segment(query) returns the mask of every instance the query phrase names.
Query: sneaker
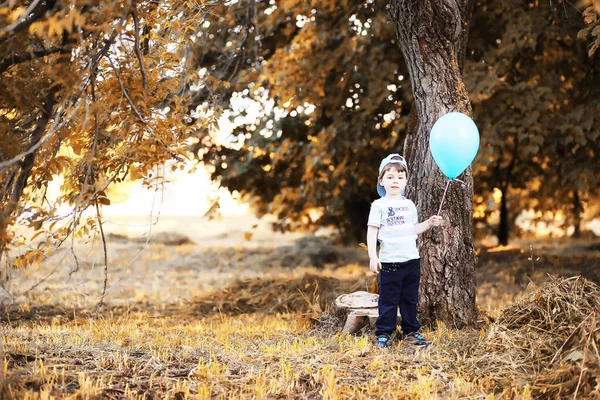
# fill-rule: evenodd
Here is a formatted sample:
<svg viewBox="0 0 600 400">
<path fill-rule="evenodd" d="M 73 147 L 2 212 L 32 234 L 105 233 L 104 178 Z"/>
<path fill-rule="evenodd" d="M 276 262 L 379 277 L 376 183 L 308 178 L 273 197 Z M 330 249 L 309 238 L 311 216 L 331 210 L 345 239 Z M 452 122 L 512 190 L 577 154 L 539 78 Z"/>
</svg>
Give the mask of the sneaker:
<svg viewBox="0 0 600 400">
<path fill-rule="evenodd" d="M 416 346 L 425 347 L 431 344 L 431 341 L 428 340 L 424 337 L 418 333 L 414 332 L 412 332 L 407 335 L 406 334 L 406 339 L 405 339 L 408 343 Z"/>
<path fill-rule="evenodd" d="M 385 335 L 381 335 L 379 336 L 378 336 L 375 342 L 375 346 L 384 349 L 382 348 L 387 348 L 389 345 L 391 340 L 389 336 Z"/>
</svg>

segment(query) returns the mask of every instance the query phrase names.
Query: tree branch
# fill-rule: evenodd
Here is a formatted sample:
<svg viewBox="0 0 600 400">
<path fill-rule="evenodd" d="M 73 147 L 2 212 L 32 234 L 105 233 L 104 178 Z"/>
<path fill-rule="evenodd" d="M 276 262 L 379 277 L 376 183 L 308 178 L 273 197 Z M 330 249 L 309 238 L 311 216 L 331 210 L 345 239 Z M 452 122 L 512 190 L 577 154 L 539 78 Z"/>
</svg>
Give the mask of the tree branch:
<svg viewBox="0 0 600 400">
<path fill-rule="evenodd" d="M 28 289 L 22 292 L 20 295 L 24 295 L 32 291 L 33 290 L 48 279 L 51 276 L 60 268 L 61 264 L 57 264 L 55 268 L 42 279 L 38 282 L 36 283 Z"/>
<path fill-rule="evenodd" d="M 27 154 L 21 163 L 20 168 L 21 171 L 15 182 L 11 195 L 6 206 L 0 215 L 1 219 L 3 220 L 11 216 L 16 209 L 18 202 L 20 199 L 32 169 L 34 165 L 34 161 L 37 150 L 36 146 L 41 139 L 43 134 L 50 119 L 52 109 L 56 101 L 54 96 L 59 87 L 57 86 L 47 94 L 45 103 L 41 111 L 41 116 L 37 126 L 32 134 L 30 143 L 32 148 L 36 147 L 36 150 Z"/>
<path fill-rule="evenodd" d="M 18 29 L 21 24 L 28 22 L 30 16 L 41 0 L 33 0 L 23 14 L 13 23 L 1 30 L 0 34 L 2 34 L 13 31 Z M 45 5 L 45 3 L 42 4 Z M 30 19 L 33 20 L 33 18 Z"/>
<path fill-rule="evenodd" d="M 63 103 L 59 108 L 57 115 L 52 118 L 54 124 L 50 130 L 41 140 L 24 152 L 13 157 L 11 159 L 0 162 L 0 170 L 16 163 L 22 158 L 34 152 L 55 132 L 67 122 L 70 121 L 71 117 L 76 114 L 79 109 L 77 105 L 63 121 L 62 114 L 65 110 L 70 99 L 66 98 Z M 105 45 L 98 53 L 91 57 L 89 61 L 84 68 L 84 70 L 89 69 L 90 71 L 90 76 L 87 81 L 82 82 L 79 92 L 70 97 L 77 99 L 82 92 L 87 89 L 92 75 L 96 74 L 100 60 L 105 56 L 112 45 L 118 33 L 116 29 L 115 29 L 109 38 L 105 41 Z"/>
<path fill-rule="evenodd" d="M 147 89 L 148 84 L 146 72 L 140 47 L 139 23 L 138 15 L 135 10 L 130 14 L 132 14 L 134 23 L 135 33 L 135 53 L 139 63 L 142 77 L 142 83 L 143 89 Z"/>
<path fill-rule="evenodd" d="M 3 28 L 0 32 L 0 45 L 2 44 L 12 37 L 14 36 L 9 34 L 21 31 L 28 28 L 33 22 L 37 21 L 40 17 L 44 16 L 46 12 L 55 6 L 57 0 L 47 0 L 40 2 L 40 0 L 34 0 L 19 19 L 12 24 Z"/>
<path fill-rule="evenodd" d="M 95 204 L 97 215 L 97 219 L 99 226 L 103 246 L 104 258 L 104 278 L 103 289 L 102 294 L 98 306 L 99 308 L 103 303 L 106 293 L 108 277 L 108 261 L 106 240 L 103 228 L 98 202 L 98 198 L 96 195 Z"/>
<path fill-rule="evenodd" d="M 134 104 L 128 93 L 127 89 L 125 88 L 120 76 L 115 66 L 110 57 L 107 57 L 108 60 L 117 78 L 122 91 L 139 120 L 146 126 L 146 122 Z"/>
<path fill-rule="evenodd" d="M 72 50 L 60 47 L 56 47 L 54 48 L 46 49 L 39 51 L 32 52 L 24 54 L 10 56 L 5 58 L 4 60 L 0 61 L 0 74 L 6 71 L 10 67 L 17 64 L 46 56 L 57 53 L 66 54 L 70 53 Z"/>
<path fill-rule="evenodd" d="M 12 183 L 18 171 L 18 167 L 16 167 L 12 169 L 12 170 L 9 177 L 6 181 L 2 192 L 0 196 L 0 201 L 2 201 L 3 202 L 5 197 L 9 190 L 12 185 Z"/>
<path fill-rule="evenodd" d="M 56 85 L 47 95 L 44 104 L 41 110 L 41 115 L 37 126 L 31 136 L 31 147 L 36 149 L 28 153 L 19 165 L 20 172 L 14 183 L 11 195 L 5 206 L 0 213 L 0 261 L 7 243 L 2 238 L 6 237 L 5 232 L 10 223 L 10 219 L 17 207 L 34 165 L 35 156 L 39 147 L 38 143 L 42 141 L 43 134 L 50 120 L 53 108 L 56 103 L 55 95 L 60 85 Z"/>
<path fill-rule="evenodd" d="M 92 167 L 97 148 L 99 136 L 99 129 L 97 115 L 97 109 L 94 113 L 94 139 L 91 150 L 89 163 L 81 190 L 74 208 L 73 217 L 73 232 L 75 232 L 82 213 L 78 213 L 84 196 L 87 190 L 88 182 L 92 172 Z M 96 71 L 94 70 L 90 77 L 90 84 L 92 104 L 96 103 L 95 88 Z M 79 263 L 74 248 L 75 233 L 73 235 L 71 241 L 71 252 L 74 257 L 76 264 L 76 268 L 71 270 L 70 275 L 79 270 Z"/>
</svg>

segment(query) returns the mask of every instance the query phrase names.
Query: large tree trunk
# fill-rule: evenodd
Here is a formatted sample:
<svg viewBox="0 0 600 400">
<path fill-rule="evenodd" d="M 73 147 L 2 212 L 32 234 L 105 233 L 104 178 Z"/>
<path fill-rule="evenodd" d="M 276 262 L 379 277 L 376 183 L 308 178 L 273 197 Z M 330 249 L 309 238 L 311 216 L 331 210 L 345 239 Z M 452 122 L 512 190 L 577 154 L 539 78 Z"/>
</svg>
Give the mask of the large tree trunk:
<svg viewBox="0 0 600 400">
<path fill-rule="evenodd" d="M 366 227 L 371 203 L 364 199 L 356 197 L 356 199 L 344 201 L 344 209 L 349 221 L 347 231 L 344 239 L 345 239 L 346 244 L 366 242 L 366 232 L 365 225 Z"/>
<path fill-rule="evenodd" d="M 409 164 L 409 185 L 407 196 L 416 203 L 421 221 L 437 213 L 447 179 L 442 174 L 434 162 L 429 149 L 429 136 L 432 126 L 439 117 L 449 112 L 456 111 L 470 114 L 471 110 L 467 92 L 461 76 L 467 40 L 468 23 L 470 19 L 474 0 L 391 0 L 391 17 L 395 24 L 399 44 L 409 70 L 415 102 L 412 110 L 414 125 L 408 131 L 404 152 Z M 433 228 L 420 237 L 422 272 L 419 306 L 422 322 L 441 321 L 452 327 L 460 328 L 474 325 L 476 319 L 475 296 L 475 255 L 473 241 L 473 217 L 472 210 L 473 182 L 471 168 L 458 178 L 467 183 L 463 188 L 457 181 L 450 184 L 441 214 L 446 224 L 440 228 Z"/>
<path fill-rule="evenodd" d="M 576 188 L 573 193 L 573 216 L 574 232 L 572 236 L 574 238 L 581 238 L 581 223 L 583 208 L 582 203 L 580 199 L 579 194 Z"/>
<path fill-rule="evenodd" d="M 505 246 L 508 244 L 509 232 L 509 213 L 507 203 L 507 197 L 508 187 L 502 189 L 502 194 L 500 208 L 500 219 L 499 223 L 498 236 L 499 244 Z"/>
</svg>

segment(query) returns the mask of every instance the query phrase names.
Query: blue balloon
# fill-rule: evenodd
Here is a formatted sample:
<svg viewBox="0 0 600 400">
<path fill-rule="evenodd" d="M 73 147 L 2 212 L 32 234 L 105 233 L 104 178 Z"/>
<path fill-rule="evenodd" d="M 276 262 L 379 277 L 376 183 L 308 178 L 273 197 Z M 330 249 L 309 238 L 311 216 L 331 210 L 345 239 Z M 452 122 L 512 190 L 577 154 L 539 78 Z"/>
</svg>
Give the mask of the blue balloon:
<svg viewBox="0 0 600 400">
<path fill-rule="evenodd" d="M 479 146 L 480 141 L 478 128 L 470 117 L 464 114 L 457 112 L 452 112 L 444 115 L 436 121 L 431 131 L 429 144 L 432 155 L 436 163 L 440 169 L 447 177 L 451 179 L 455 178 L 459 175 L 466 169 L 476 156 Z"/>
</svg>

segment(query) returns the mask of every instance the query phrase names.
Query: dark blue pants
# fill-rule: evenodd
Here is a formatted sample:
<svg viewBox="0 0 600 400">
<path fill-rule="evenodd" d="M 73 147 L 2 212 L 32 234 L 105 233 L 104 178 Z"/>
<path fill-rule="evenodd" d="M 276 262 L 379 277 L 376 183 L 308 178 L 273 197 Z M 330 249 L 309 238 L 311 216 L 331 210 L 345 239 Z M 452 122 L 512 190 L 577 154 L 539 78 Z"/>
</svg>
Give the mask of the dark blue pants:
<svg viewBox="0 0 600 400">
<path fill-rule="evenodd" d="M 380 273 L 379 296 L 378 308 L 379 314 L 376 324 L 376 335 L 390 335 L 396 330 L 398 306 L 400 307 L 402 332 L 405 334 L 418 331 L 421 326 L 417 318 L 417 307 L 420 278 L 420 259 L 414 259 L 406 262 L 398 263 L 382 263 L 382 270 Z"/>
</svg>

